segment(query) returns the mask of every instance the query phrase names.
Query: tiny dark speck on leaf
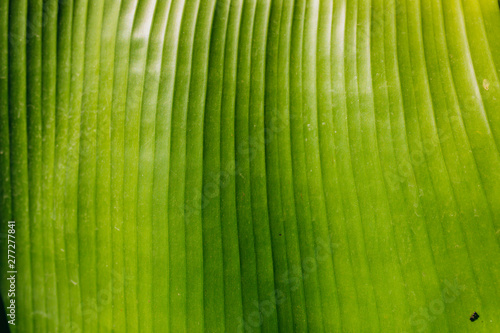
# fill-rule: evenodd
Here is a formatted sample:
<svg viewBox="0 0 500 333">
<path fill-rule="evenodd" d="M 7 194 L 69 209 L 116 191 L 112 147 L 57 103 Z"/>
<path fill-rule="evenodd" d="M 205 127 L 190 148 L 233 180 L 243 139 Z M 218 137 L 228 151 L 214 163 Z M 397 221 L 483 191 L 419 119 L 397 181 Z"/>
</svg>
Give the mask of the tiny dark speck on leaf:
<svg viewBox="0 0 500 333">
<path fill-rule="evenodd" d="M 281 233 L 278 235 L 281 236 Z"/>
</svg>

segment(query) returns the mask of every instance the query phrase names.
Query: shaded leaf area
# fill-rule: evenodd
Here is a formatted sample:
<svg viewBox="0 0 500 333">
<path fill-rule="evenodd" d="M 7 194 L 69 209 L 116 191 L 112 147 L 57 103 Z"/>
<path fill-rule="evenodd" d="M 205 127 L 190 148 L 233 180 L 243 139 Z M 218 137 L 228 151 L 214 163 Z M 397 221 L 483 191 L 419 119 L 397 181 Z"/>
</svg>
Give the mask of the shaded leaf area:
<svg viewBox="0 0 500 333">
<path fill-rule="evenodd" d="M 9 305 L 7 271 L 7 221 L 16 220 L 16 324 L 10 330 L 21 332 L 443 332 L 500 332 L 500 83 L 500 11 L 496 0 L 120 0 L 1 0 L 0 5 L 0 144 L 1 288 L 4 304 Z M 476 311 L 481 317 L 473 323 L 468 318 Z"/>
</svg>

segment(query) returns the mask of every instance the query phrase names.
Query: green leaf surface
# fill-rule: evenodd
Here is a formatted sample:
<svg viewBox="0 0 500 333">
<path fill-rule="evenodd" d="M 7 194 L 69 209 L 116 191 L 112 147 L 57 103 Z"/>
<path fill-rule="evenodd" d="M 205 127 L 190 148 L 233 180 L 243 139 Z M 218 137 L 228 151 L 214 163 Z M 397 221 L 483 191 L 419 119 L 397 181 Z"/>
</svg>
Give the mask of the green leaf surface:
<svg viewBox="0 0 500 333">
<path fill-rule="evenodd" d="M 494 0 L 0 0 L 0 289 L 11 332 L 496 332 L 500 330 L 500 7 Z M 468 319 L 475 311 L 481 316 L 475 322 Z M 15 275 L 15 291 L 9 278 Z"/>
</svg>

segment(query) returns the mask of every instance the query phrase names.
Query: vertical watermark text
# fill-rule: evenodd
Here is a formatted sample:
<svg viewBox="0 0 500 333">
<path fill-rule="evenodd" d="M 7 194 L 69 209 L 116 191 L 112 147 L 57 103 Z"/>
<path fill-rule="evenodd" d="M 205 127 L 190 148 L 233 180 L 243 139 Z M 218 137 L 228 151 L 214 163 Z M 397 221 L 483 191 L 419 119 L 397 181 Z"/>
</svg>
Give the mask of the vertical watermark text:
<svg viewBox="0 0 500 333">
<path fill-rule="evenodd" d="M 8 296 L 7 312 L 8 322 L 11 325 L 15 325 L 16 317 L 16 277 L 17 273 L 16 266 L 15 249 L 16 251 L 15 230 L 15 221 L 8 221 L 8 232 L 7 237 L 8 241 L 7 254 L 7 279 L 9 283 Z"/>
</svg>

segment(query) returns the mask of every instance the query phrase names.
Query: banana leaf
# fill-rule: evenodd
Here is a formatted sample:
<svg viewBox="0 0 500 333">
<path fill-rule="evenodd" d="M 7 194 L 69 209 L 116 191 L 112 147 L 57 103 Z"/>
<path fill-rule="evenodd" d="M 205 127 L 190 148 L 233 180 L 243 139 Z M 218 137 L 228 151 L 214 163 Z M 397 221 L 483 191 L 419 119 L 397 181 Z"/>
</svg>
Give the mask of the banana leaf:
<svg viewBox="0 0 500 333">
<path fill-rule="evenodd" d="M 494 0 L 0 0 L 0 289 L 9 331 L 14 332 L 433 332 L 500 332 L 500 7 Z"/>
</svg>

